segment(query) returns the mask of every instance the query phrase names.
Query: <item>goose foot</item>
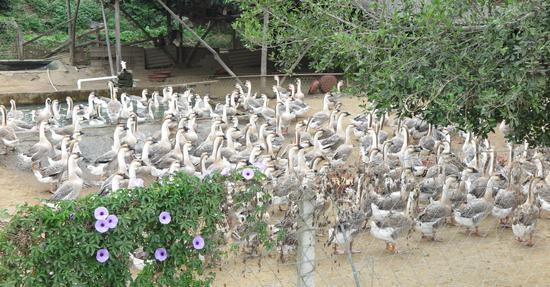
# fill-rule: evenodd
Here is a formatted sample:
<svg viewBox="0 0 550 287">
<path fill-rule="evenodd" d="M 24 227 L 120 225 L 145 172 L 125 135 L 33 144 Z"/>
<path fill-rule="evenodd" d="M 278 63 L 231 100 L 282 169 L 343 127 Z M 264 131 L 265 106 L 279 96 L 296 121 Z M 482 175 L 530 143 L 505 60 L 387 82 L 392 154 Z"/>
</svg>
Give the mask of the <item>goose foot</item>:
<svg viewBox="0 0 550 287">
<path fill-rule="evenodd" d="M 446 222 L 448 225 L 453 226 L 458 226 L 456 222 L 453 217 L 450 217 L 450 220 L 447 219 Z"/>
<path fill-rule="evenodd" d="M 480 233 L 478 227 L 476 227 L 474 232 L 472 234 L 477 236 L 479 237 L 483 237 L 483 238 L 488 236 L 488 234 L 486 233 Z"/>
<path fill-rule="evenodd" d="M 395 254 L 398 254 L 399 252 L 395 243 L 391 243 L 391 252 Z"/>
<path fill-rule="evenodd" d="M 500 219 L 499 222 L 500 223 L 499 226 L 501 228 L 511 228 L 511 224 L 509 222 L 508 218 L 503 218 L 505 219 Z"/>
<path fill-rule="evenodd" d="M 336 245 L 334 245 L 333 248 L 333 253 L 336 255 L 341 255 L 345 254 L 345 251 L 343 250 L 338 249 Z"/>
<path fill-rule="evenodd" d="M 534 245 L 533 236 L 534 235 L 530 234 L 529 238 L 526 243 L 525 245 L 529 247 L 533 247 Z"/>
<path fill-rule="evenodd" d="M 423 235 L 422 235 L 421 239 L 424 240 L 435 242 L 443 242 L 443 240 L 436 237 L 435 234 L 431 236 Z"/>
<path fill-rule="evenodd" d="M 515 238 L 518 242 L 523 243 L 524 241 L 522 238 L 518 237 Z"/>
<path fill-rule="evenodd" d="M 349 249 L 352 255 L 353 254 L 357 254 L 362 252 L 359 250 L 354 250 L 352 246 L 353 245 L 353 241 L 351 241 L 350 244 Z"/>
</svg>

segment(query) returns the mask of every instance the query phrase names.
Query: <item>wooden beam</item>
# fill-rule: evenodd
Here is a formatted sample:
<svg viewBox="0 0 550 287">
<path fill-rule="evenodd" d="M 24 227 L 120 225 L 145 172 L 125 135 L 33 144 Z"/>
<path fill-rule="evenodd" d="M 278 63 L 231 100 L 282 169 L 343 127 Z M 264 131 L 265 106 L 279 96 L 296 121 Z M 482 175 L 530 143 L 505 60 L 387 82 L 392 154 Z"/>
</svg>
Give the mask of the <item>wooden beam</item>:
<svg viewBox="0 0 550 287">
<path fill-rule="evenodd" d="M 226 65 L 220 57 L 218 53 L 206 42 L 192 29 L 167 6 L 166 5 L 162 0 L 157 0 L 158 3 L 173 16 L 176 20 L 182 24 L 182 26 L 189 30 L 193 36 L 195 36 L 201 43 L 201 44 L 211 52 L 214 58 L 224 69 L 227 72 L 236 79 L 237 82 L 242 85 L 242 83 L 235 73 Z"/>
<path fill-rule="evenodd" d="M 105 33 L 105 40 L 107 49 L 109 65 L 111 74 L 111 76 L 115 76 L 114 67 L 112 61 L 112 56 L 110 42 L 109 38 L 108 25 L 104 7 L 103 1 L 99 1 L 101 6 L 103 20 Z"/>
<path fill-rule="evenodd" d="M 115 26 L 115 44 L 116 66 L 116 73 L 120 72 L 121 68 L 122 55 L 121 52 L 120 25 L 120 0 L 114 0 Z"/>
<path fill-rule="evenodd" d="M 24 42 L 23 45 L 24 46 L 28 45 L 32 43 L 45 36 L 52 34 L 56 32 L 58 27 L 66 24 L 70 21 L 72 21 L 74 17 L 72 18 L 67 20 L 63 22 L 56 25 L 47 31 L 41 34 L 40 34 L 29 40 Z"/>
<path fill-rule="evenodd" d="M 24 60 L 23 40 L 23 34 L 20 26 L 14 20 L 16 31 L 16 44 L 17 56 L 19 60 Z"/>
<path fill-rule="evenodd" d="M 154 38 L 146 29 L 141 26 L 139 22 L 132 17 L 124 8 L 121 8 L 121 11 L 127 19 L 131 22 L 145 34 L 149 41 L 150 41 L 154 44 L 155 43 L 155 39 Z M 177 61 L 169 51 L 163 46 L 159 47 L 172 61 L 175 64 Z"/>
<path fill-rule="evenodd" d="M 69 39 L 53 50 L 47 55 L 46 54 L 45 58 L 48 58 L 60 52 L 65 50 L 69 45 L 70 43 L 70 39 Z M 81 34 L 76 36 L 76 39 L 78 39 L 91 34 L 95 33 L 96 30 L 94 29 L 85 32 Z"/>
<path fill-rule="evenodd" d="M 200 46 L 201 42 L 199 41 L 197 41 L 194 47 L 191 52 L 187 57 L 185 63 L 185 67 L 189 67 L 192 59 L 198 47 Z M 211 21 L 209 21 L 207 25 L 207 29 L 206 30 L 201 37 L 202 38 L 204 39 L 208 34 L 213 26 Z M 183 43 L 183 39 L 182 37 L 182 41 Z"/>
</svg>

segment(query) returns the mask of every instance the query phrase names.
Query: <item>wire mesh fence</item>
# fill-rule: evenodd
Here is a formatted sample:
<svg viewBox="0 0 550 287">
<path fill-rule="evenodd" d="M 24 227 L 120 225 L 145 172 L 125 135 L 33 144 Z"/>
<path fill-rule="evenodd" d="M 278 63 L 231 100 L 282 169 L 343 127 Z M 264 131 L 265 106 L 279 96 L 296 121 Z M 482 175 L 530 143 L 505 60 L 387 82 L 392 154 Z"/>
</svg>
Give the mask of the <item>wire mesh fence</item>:
<svg viewBox="0 0 550 287">
<path fill-rule="evenodd" d="M 300 187 L 296 210 L 291 207 L 286 211 L 273 213 L 273 218 L 278 221 L 292 214 L 290 221 L 297 224 L 295 237 L 298 242 L 295 250 L 280 248 L 270 256 L 258 258 L 245 258 L 239 255 L 231 256 L 220 266 L 214 286 L 526 286 L 545 286 L 548 282 L 547 273 L 550 230 L 549 220 L 541 220 L 536 236 L 537 245 L 531 249 L 516 242 L 510 229 L 500 228 L 496 219 L 490 217 L 481 225 L 481 229 L 488 236 L 480 237 L 465 233 L 463 228 L 449 225 L 442 227 L 438 234 L 438 241 L 423 240 L 418 232 L 407 234 L 397 240 L 398 254 L 384 250 L 384 242 L 372 236 L 365 218 L 360 219 L 361 224 L 354 224 L 352 216 L 344 214 L 355 211 L 349 208 L 350 204 L 359 200 L 356 188 L 357 182 L 346 175 L 353 176 L 353 172 L 343 171 L 335 178 L 331 172 L 315 175 L 315 183 L 310 179 Z M 337 229 L 352 230 L 342 238 L 331 238 L 330 229 Z M 336 249 L 331 246 L 349 236 L 353 244 L 337 244 Z M 329 178 L 341 185 L 338 189 L 326 182 Z M 336 255 L 335 250 L 344 251 Z"/>
</svg>

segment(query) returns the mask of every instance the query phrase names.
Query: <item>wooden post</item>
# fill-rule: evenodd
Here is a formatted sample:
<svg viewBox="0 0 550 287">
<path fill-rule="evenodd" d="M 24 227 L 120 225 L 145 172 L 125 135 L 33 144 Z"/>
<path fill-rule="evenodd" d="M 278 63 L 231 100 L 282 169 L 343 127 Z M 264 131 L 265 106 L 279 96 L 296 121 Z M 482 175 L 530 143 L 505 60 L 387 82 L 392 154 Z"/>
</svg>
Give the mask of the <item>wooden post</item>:
<svg viewBox="0 0 550 287">
<path fill-rule="evenodd" d="M 269 18 L 269 14 L 267 9 L 264 10 L 263 21 L 263 27 L 262 31 L 263 33 L 263 37 L 261 53 L 261 88 L 262 92 L 265 92 L 266 86 L 267 63 L 267 55 L 268 51 L 267 44 L 267 37 L 266 35 L 268 30 Z"/>
<path fill-rule="evenodd" d="M 224 69 L 227 72 L 233 77 L 235 78 L 238 83 L 242 85 L 242 83 L 238 77 L 236 75 L 223 61 L 220 57 L 218 53 L 206 42 L 192 29 L 168 7 L 163 1 L 159 0 L 156 1 L 173 16 L 176 20 L 182 24 L 182 26 L 189 30 L 193 36 L 197 38 L 203 46 L 209 50 L 212 54 L 214 58 Z"/>
<path fill-rule="evenodd" d="M 66 0 L 66 11 L 68 22 L 68 32 L 69 52 L 69 56 L 71 65 L 74 65 L 74 42 L 73 33 L 74 35 L 73 29 L 74 31 L 73 25 L 73 21 L 71 21 L 71 2 L 70 0 Z"/>
<path fill-rule="evenodd" d="M 110 68 L 111 76 L 115 76 L 114 70 L 114 66 L 112 62 L 112 58 L 111 47 L 109 38 L 109 34 L 107 22 L 103 1 L 99 1 L 101 5 L 103 20 L 104 23 L 105 39 L 107 49 L 109 65 Z"/>
<path fill-rule="evenodd" d="M 115 0 L 114 4 L 115 16 L 115 44 L 116 66 L 116 72 L 119 73 L 120 71 L 122 58 L 121 51 L 120 29 L 120 0 Z"/>
<path fill-rule="evenodd" d="M 166 45 L 167 46 L 171 44 L 173 39 L 172 40 L 173 33 L 172 18 L 169 12 L 166 12 L 166 18 L 167 36 L 167 43 L 165 43 Z M 171 5 L 172 0 L 167 0 L 167 5 Z"/>
<path fill-rule="evenodd" d="M 14 23 L 16 31 L 16 49 L 18 60 L 24 60 L 23 40 L 23 34 L 19 25 L 14 20 Z"/>
<path fill-rule="evenodd" d="M 75 10 L 74 13 L 74 17 L 72 17 L 70 35 L 70 45 L 71 45 L 69 49 L 71 51 L 72 49 L 72 53 L 70 61 L 71 65 L 75 66 L 75 57 L 76 37 L 76 22 L 78 17 L 78 13 L 81 1 L 80 0 L 76 0 Z"/>
<path fill-rule="evenodd" d="M 101 47 L 100 29 L 98 28 L 95 29 L 96 39 L 96 43 L 98 48 Z"/>
</svg>

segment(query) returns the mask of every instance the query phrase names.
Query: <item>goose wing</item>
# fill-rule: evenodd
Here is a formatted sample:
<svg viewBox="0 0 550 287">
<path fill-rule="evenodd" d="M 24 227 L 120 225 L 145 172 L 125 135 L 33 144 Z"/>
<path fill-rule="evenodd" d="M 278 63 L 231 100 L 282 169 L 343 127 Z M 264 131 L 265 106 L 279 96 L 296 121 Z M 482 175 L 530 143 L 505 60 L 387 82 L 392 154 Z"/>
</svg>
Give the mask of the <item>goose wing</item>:
<svg viewBox="0 0 550 287">
<path fill-rule="evenodd" d="M 460 208 L 457 209 L 458 214 L 459 212 L 460 217 L 467 218 L 473 218 L 481 214 L 486 212 L 490 206 L 491 205 L 484 200 L 482 199 L 480 200 L 474 200 Z"/>
<path fill-rule="evenodd" d="M 503 209 L 511 208 L 517 205 L 516 201 L 516 197 L 514 193 L 506 190 L 500 190 L 495 198 L 495 202 L 494 205 L 499 208 L 505 208 Z"/>
<path fill-rule="evenodd" d="M 418 219 L 422 222 L 430 222 L 435 221 L 448 216 L 450 215 L 450 209 L 443 205 L 443 204 L 438 203 L 434 203 L 429 205 L 418 215 Z"/>
<path fill-rule="evenodd" d="M 67 181 L 60 186 L 58 188 L 55 192 L 50 198 L 50 200 L 59 201 L 59 200 L 68 199 L 68 195 L 69 196 L 75 191 L 75 187 L 71 182 Z"/>
</svg>

